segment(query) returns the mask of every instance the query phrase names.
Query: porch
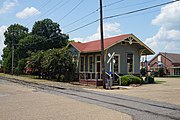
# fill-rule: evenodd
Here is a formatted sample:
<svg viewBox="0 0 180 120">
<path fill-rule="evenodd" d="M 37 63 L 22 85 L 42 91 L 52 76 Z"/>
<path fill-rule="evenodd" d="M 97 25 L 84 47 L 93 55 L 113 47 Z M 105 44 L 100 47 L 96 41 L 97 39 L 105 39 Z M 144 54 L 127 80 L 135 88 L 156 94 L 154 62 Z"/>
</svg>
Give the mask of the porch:
<svg viewBox="0 0 180 120">
<path fill-rule="evenodd" d="M 83 84 L 90 85 L 101 86 L 103 85 L 102 74 L 103 73 L 97 72 L 80 72 L 79 75 L 79 82 Z M 118 74 L 113 74 L 111 78 L 112 80 L 112 85 L 119 85 L 119 82 L 116 80 L 120 77 L 119 76 Z M 110 75 L 106 72 L 105 78 L 108 79 L 110 79 Z"/>
</svg>

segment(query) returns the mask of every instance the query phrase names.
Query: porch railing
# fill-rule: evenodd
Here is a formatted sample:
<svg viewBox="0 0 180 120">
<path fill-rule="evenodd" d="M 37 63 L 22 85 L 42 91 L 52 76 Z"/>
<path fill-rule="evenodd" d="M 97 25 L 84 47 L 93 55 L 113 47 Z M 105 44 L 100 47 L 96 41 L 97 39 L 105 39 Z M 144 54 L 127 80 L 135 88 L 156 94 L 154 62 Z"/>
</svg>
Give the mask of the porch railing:
<svg viewBox="0 0 180 120">
<path fill-rule="evenodd" d="M 102 76 L 100 72 L 80 72 L 79 75 L 80 80 L 81 79 L 88 80 L 92 80 L 101 79 L 101 75 Z"/>
</svg>

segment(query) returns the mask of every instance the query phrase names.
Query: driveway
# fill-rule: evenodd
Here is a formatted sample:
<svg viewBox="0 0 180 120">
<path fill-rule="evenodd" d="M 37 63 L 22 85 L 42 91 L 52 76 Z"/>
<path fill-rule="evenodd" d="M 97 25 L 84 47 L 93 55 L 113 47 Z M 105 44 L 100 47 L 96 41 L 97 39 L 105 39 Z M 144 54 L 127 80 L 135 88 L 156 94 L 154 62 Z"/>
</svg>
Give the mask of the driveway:
<svg viewBox="0 0 180 120">
<path fill-rule="evenodd" d="M 164 102 L 174 104 L 180 105 L 180 78 L 157 78 L 159 77 L 155 78 L 158 84 L 150 84 L 144 85 L 137 87 L 132 87 L 128 89 L 124 89 L 118 90 L 117 89 L 113 90 L 93 89 L 92 90 L 104 92 L 119 94 L 131 96 L 133 96 L 146 99 L 162 102 Z"/>
</svg>

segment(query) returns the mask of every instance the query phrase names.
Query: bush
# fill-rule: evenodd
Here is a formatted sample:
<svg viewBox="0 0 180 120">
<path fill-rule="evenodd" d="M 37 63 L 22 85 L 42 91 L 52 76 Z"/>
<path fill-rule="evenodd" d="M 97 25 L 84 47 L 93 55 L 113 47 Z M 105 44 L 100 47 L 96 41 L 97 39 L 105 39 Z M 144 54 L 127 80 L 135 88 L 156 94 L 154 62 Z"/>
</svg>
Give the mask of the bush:
<svg viewBox="0 0 180 120">
<path fill-rule="evenodd" d="M 154 78 L 151 76 L 147 76 L 145 79 L 145 83 L 154 83 Z"/>
<path fill-rule="evenodd" d="M 151 74 L 151 76 L 156 77 L 158 76 L 158 72 L 156 71 L 152 71 Z"/>
<path fill-rule="evenodd" d="M 121 76 L 123 77 L 119 78 L 119 84 L 120 82 L 120 78 L 121 80 L 121 85 L 124 86 L 128 86 L 129 84 L 129 78 L 126 76 Z"/>
<path fill-rule="evenodd" d="M 159 69 L 158 73 L 159 77 L 163 77 L 165 75 L 164 70 L 164 68 L 159 68 Z"/>
<path fill-rule="evenodd" d="M 131 84 L 142 84 L 143 83 L 143 79 L 142 81 L 139 77 L 131 75 L 127 75 L 123 76 L 117 80 L 119 80 L 119 83 L 121 78 L 121 85 L 123 86 L 127 86 Z"/>
<path fill-rule="evenodd" d="M 145 68 L 141 68 L 140 72 L 142 76 L 145 76 L 146 74 L 146 69 Z"/>
<path fill-rule="evenodd" d="M 18 74 L 23 74 L 24 72 L 24 71 L 26 64 L 26 60 L 24 59 L 22 59 L 18 61 L 18 64 L 14 71 L 15 74 L 20 75 Z"/>
</svg>

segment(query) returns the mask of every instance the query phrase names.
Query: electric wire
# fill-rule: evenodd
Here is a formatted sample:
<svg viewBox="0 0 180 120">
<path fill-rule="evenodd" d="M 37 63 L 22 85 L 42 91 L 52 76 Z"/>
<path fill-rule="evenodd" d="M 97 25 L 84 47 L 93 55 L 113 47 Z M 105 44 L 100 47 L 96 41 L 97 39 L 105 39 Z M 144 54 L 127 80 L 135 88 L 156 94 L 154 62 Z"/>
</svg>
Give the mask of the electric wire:
<svg viewBox="0 0 180 120">
<path fill-rule="evenodd" d="M 99 9 L 96 9 L 96 10 L 80 18 L 75 21 L 68 24 L 63 27 L 64 28 L 71 26 L 71 25 L 80 21 L 90 16 L 99 11 Z"/>
<path fill-rule="evenodd" d="M 147 7 L 140 9 L 139 9 L 132 11 L 123 13 L 110 16 L 102 18 L 105 19 L 111 19 L 112 18 L 121 16 L 134 13 L 143 11 L 154 8 L 168 4 L 173 3 L 179 1 L 180 1 L 180 0 L 174 0 L 176 1 L 172 1 L 159 4 L 153 6 Z"/>
<path fill-rule="evenodd" d="M 39 5 L 39 10 L 43 9 L 44 7 L 48 5 L 48 3 L 52 0 L 47 0 L 45 3 L 40 6 Z M 29 17 L 30 18 L 25 19 L 24 23 L 34 16 L 36 13 L 33 13 L 35 14 L 31 14 L 33 15 Z M 27 26 L 29 24 L 24 25 Z"/>
<path fill-rule="evenodd" d="M 89 23 L 77 28 L 72 30 L 66 33 L 70 33 L 76 31 L 80 29 L 88 26 L 99 21 L 99 19 L 98 19 L 96 20 L 95 20 Z M 123 17 L 121 18 L 124 18 L 136 16 L 142 15 L 150 13 L 160 11 L 158 10 L 155 10 L 151 11 L 139 14 L 129 16 Z M 52 39 L 57 38 L 55 37 L 51 37 L 53 38 L 48 38 L 50 39 L 43 40 L 36 42 L 31 43 L 31 45 L 39 43 L 44 42 L 52 41 Z M 14 45 L 21 46 L 28 46 L 29 44 L 18 45 L 16 44 Z M 58 39 L 54 40 L 53 41 L 58 41 Z M 180 1 L 180 0 L 178 0 L 176 1 Z"/>
<path fill-rule="evenodd" d="M 151 0 L 149 1 L 143 2 L 135 4 L 133 4 L 125 6 L 121 6 L 117 8 L 107 9 L 104 11 L 110 11 L 122 9 L 130 7 L 134 6 L 132 7 L 141 5 L 146 4 L 151 2 L 155 2 L 159 0 Z"/>
<path fill-rule="evenodd" d="M 143 11 L 154 8 L 158 7 L 172 3 L 179 1 L 180 1 L 180 0 L 174 0 L 176 1 L 172 1 L 159 4 L 152 6 L 139 9 L 127 12 L 119 14 L 106 17 L 102 18 L 105 20 L 108 19 L 112 19 L 113 18 L 122 16 L 135 13 Z M 68 34 L 83 28 L 95 23 L 99 21 L 99 19 L 95 20 L 86 24 L 74 29 L 67 32 Z"/>
<path fill-rule="evenodd" d="M 115 2 L 114 2 L 107 5 L 104 5 L 103 8 L 109 7 L 115 4 L 125 1 L 126 0 L 120 0 Z"/>
<path fill-rule="evenodd" d="M 57 7 L 59 8 L 58 9 L 62 7 L 70 1 L 71 0 L 69 0 L 63 4 L 59 7 L 58 6 L 63 2 L 63 0 L 59 2 L 53 6 L 49 9 L 47 11 L 45 14 L 40 16 L 36 18 L 36 20 L 43 17 L 44 16 L 46 16 L 50 14 L 56 9 L 57 9 Z M 30 20 L 30 22 L 26 24 L 26 26 L 30 24 L 31 22 Z"/>
<path fill-rule="evenodd" d="M 70 14 L 78 7 L 81 6 L 79 5 L 85 1 L 83 0 L 82 0 L 74 7 L 65 15 L 57 22 L 59 23 L 60 22 Z"/>
<path fill-rule="evenodd" d="M 80 29 L 88 26 L 99 21 L 101 19 L 97 19 L 84 25 L 79 27 L 67 32 L 67 33 L 71 33 Z"/>
<path fill-rule="evenodd" d="M 78 19 L 73 22 L 69 23 L 69 24 L 64 26 L 63 28 L 69 27 L 70 26 L 86 18 L 99 11 L 101 9 L 99 8 L 86 15 Z M 109 7 L 113 5 L 124 1 L 125 0 L 121 0 L 114 2 L 103 6 L 105 9 L 105 7 Z"/>
<path fill-rule="evenodd" d="M 53 13 L 55 10 L 62 8 L 63 6 L 70 2 L 70 0 L 67 1 L 62 4 L 61 6 L 59 6 L 63 1 L 60 2 L 52 7 L 52 6 L 50 10 L 48 10 L 48 12 L 45 13 L 43 16 L 47 16 Z M 59 7 L 58 6 L 59 6 Z M 42 16 L 41 16 L 42 17 Z"/>
</svg>

